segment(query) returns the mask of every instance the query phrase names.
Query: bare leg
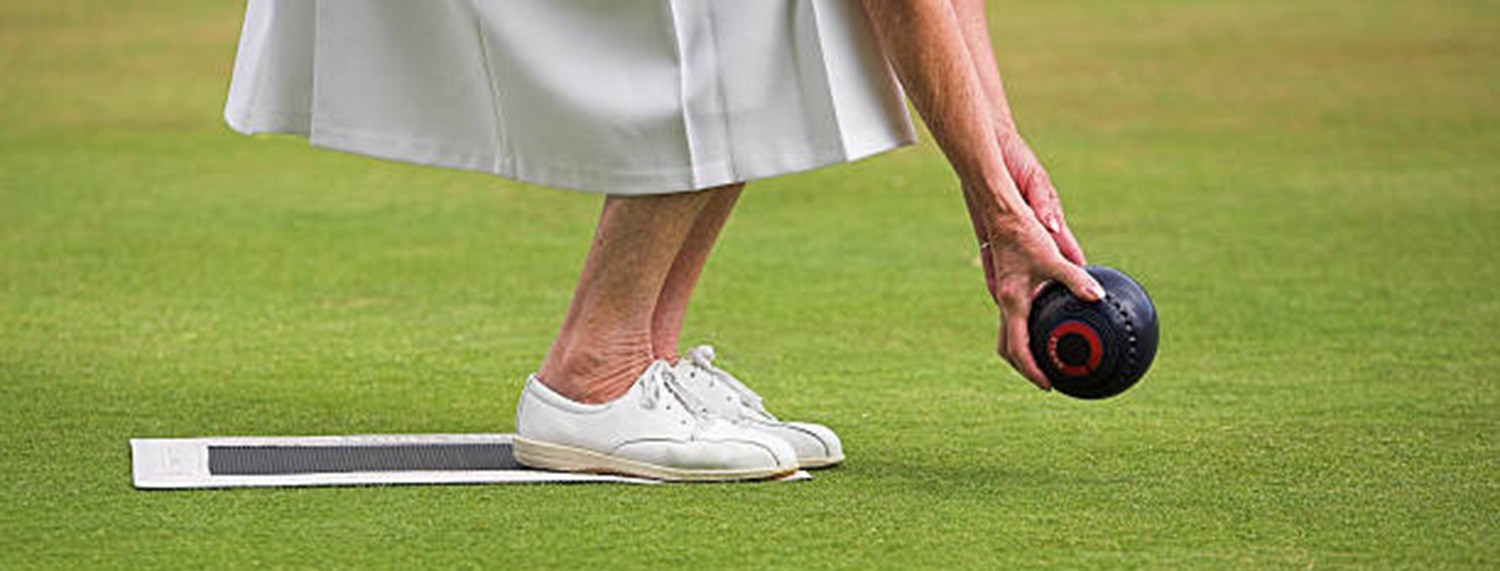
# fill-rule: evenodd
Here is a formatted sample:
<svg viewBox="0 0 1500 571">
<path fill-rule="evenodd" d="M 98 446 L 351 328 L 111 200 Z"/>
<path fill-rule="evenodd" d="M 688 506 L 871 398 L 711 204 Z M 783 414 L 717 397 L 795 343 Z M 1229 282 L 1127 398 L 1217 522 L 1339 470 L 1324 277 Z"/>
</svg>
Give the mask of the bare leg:
<svg viewBox="0 0 1500 571">
<path fill-rule="evenodd" d="M 724 224 L 732 211 L 743 188 L 743 183 L 719 188 L 700 211 L 669 272 L 657 302 L 651 328 L 652 351 L 655 358 L 676 361 L 679 338 L 690 299 L 702 269 Z"/>
<path fill-rule="evenodd" d="M 699 192 L 635 197 L 607 196 L 594 240 L 586 259 L 575 294 L 556 339 L 537 375 L 548 387 L 572 400 L 589 403 L 607 402 L 626 392 L 644 369 L 653 361 L 652 322 L 667 278 L 702 209 L 724 188 Z"/>
</svg>

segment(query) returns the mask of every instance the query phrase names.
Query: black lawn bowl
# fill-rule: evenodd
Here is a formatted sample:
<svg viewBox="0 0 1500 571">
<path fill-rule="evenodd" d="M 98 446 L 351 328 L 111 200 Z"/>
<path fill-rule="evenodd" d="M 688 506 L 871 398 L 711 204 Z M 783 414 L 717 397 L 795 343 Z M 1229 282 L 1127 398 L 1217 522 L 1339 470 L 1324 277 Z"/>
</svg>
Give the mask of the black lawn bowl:
<svg viewBox="0 0 1500 571">
<path fill-rule="evenodd" d="M 1086 302 L 1076 297 L 1059 283 L 1048 284 L 1034 300 L 1029 319 L 1030 349 L 1037 364 L 1060 393 L 1083 399 L 1102 399 L 1116 395 L 1132 387 L 1151 366 L 1158 345 L 1158 320 L 1154 306 L 1142 287 L 1122 272 L 1104 266 L 1086 266 L 1086 270 L 1105 288 L 1107 296 L 1100 302 Z"/>
</svg>

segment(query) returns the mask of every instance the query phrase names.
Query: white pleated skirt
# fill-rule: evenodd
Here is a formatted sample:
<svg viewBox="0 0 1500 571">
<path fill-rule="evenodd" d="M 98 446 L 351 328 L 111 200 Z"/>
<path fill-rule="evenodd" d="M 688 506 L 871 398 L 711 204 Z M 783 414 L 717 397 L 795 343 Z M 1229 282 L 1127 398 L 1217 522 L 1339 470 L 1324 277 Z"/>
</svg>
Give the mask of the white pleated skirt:
<svg viewBox="0 0 1500 571">
<path fill-rule="evenodd" d="M 914 142 L 915 136 L 899 89 L 876 44 L 864 12 L 854 0 L 250 0 L 225 112 L 230 127 L 245 134 L 271 132 L 306 135 L 314 146 L 415 163 L 487 172 L 529 183 L 608 194 L 657 194 L 707 188 L 850 161 Z"/>
</svg>

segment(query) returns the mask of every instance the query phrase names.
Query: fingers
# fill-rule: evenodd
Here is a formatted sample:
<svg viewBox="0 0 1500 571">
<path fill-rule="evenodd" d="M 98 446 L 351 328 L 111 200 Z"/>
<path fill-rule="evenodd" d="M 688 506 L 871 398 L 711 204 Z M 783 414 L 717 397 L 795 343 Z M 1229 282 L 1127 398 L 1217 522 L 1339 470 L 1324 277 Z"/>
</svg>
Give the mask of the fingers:
<svg viewBox="0 0 1500 571">
<path fill-rule="evenodd" d="M 1048 232 L 1054 242 L 1065 257 L 1076 264 L 1082 265 L 1085 261 L 1082 249 L 1066 223 L 1058 195 L 1049 178 L 1038 168 L 1022 187 L 1023 196 L 1031 207 L 1037 219 Z"/>
<path fill-rule="evenodd" d="M 1066 224 L 1058 192 L 1049 177 L 1023 139 L 1013 134 L 1002 134 L 1000 140 L 1005 162 L 1020 193 L 1032 210 L 1036 218 L 1048 232 L 1064 257 L 1080 266 L 1086 263 L 1082 248 Z"/>
<path fill-rule="evenodd" d="M 1047 174 L 1023 139 L 1013 133 L 1004 133 L 999 136 L 1002 157 L 1012 179 L 1023 198 L 1032 209 L 1038 220 L 1051 233 L 1055 234 L 1061 232 L 1063 225 L 1061 205 L 1056 191 Z"/>
<path fill-rule="evenodd" d="M 1078 265 L 1084 265 L 1087 263 L 1081 247 L 1072 233 L 1065 221 L 1061 228 L 1061 232 L 1056 232 L 1052 234 L 1053 239 L 1059 250 L 1062 255 L 1071 262 Z"/>
<path fill-rule="evenodd" d="M 1006 312 L 1002 322 L 997 351 L 1014 369 L 1042 390 L 1050 390 L 1051 386 L 1050 382 L 1034 361 L 1029 348 L 1029 334 L 1026 317 L 1028 314 L 1027 307 Z M 1029 306 L 1029 299 L 1025 305 Z"/>
<path fill-rule="evenodd" d="M 1031 183 L 1027 185 L 1029 189 L 1027 198 L 1042 225 L 1047 229 L 1050 234 L 1056 235 L 1064 231 L 1064 222 L 1061 204 L 1055 189 L 1046 175 L 1034 175 Z"/>
<path fill-rule="evenodd" d="M 1062 283 L 1076 296 L 1086 301 L 1098 301 L 1103 299 L 1106 295 L 1104 288 L 1080 266 L 1070 263 L 1064 263 L 1053 278 Z"/>
<path fill-rule="evenodd" d="M 1080 245 L 1072 233 L 1065 220 L 1058 195 L 1049 178 L 1044 174 L 1034 174 L 1024 186 L 1023 194 L 1038 220 L 1048 232 L 1054 243 L 1065 258 L 1077 265 L 1082 265 L 1086 263 L 1084 254 Z"/>
<path fill-rule="evenodd" d="M 1032 209 L 1039 222 L 1052 234 L 1061 233 L 1064 223 L 1061 204 L 1055 188 L 1043 169 L 1031 159 L 1026 165 L 1019 168 L 1020 172 L 1012 175 L 1023 198 Z"/>
</svg>

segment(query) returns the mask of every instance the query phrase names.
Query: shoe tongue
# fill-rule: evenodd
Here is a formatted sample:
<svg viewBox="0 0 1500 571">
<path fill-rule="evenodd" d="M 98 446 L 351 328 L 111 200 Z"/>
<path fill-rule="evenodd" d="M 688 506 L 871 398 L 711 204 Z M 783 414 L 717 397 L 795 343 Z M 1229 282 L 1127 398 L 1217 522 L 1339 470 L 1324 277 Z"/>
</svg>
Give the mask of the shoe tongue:
<svg viewBox="0 0 1500 571">
<path fill-rule="evenodd" d="M 669 366 L 658 369 L 654 373 L 655 378 L 664 385 L 665 389 L 687 409 L 696 416 L 702 417 L 708 413 L 708 407 L 695 395 L 680 384 L 676 377 L 677 373 Z"/>
<path fill-rule="evenodd" d="M 701 345 L 688 350 L 687 356 L 691 363 L 708 373 L 738 394 L 740 400 L 750 408 L 762 416 L 774 420 L 774 416 L 764 409 L 760 396 L 729 373 L 712 365 L 716 357 L 714 349 L 708 345 Z"/>
</svg>

